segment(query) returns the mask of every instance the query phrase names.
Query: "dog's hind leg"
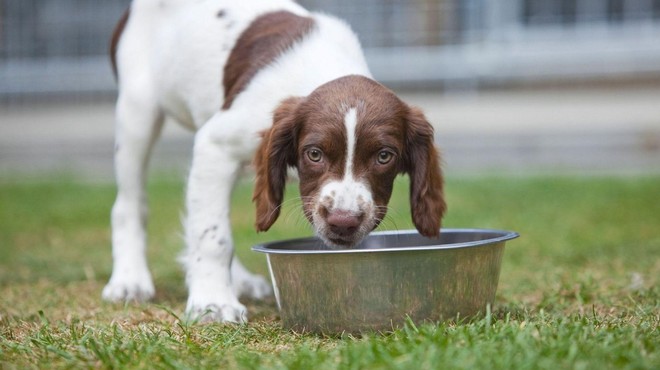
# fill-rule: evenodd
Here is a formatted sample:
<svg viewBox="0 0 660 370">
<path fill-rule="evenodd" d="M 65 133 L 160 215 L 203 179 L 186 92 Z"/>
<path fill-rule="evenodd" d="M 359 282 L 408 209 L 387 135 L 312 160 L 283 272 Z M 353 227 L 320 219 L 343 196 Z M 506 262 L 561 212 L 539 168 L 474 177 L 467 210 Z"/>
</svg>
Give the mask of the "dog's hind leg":
<svg viewBox="0 0 660 370">
<path fill-rule="evenodd" d="M 236 255 L 234 257 L 231 264 L 231 274 L 232 286 L 237 296 L 253 299 L 263 299 L 274 294 L 270 284 L 264 277 L 252 273 L 246 269 Z"/>
<path fill-rule="evenodd" d="M 143 301 L 151 299 L 154 295 L 154 287 L 151 275 L 148 269 L 146 257 L 146 226 L 148 210 L 145 188 L 146 169 L 152 147 L 159 135 L 163 124 L 163 113 L 149 93 L 124 90 L 120 92 L 117 104 L 116 116 L 115 172 L 118 189 L 116 200 L 112 209 L 112 248 L 113 264 L 112 275 L 102 294 L 104 299 L 111 301 Z"/>
</svg>

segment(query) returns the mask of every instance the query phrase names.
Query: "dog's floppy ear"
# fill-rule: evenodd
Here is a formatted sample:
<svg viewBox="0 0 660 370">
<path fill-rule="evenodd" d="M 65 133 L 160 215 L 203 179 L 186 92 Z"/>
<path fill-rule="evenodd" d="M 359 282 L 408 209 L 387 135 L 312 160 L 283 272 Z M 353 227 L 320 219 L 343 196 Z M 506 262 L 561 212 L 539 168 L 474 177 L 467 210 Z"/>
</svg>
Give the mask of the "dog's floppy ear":
<svg viewBox="0 0 660 370">
<path fill-rule="evenodd" d="M 278 106 L 274 113 L 272 127 L 264 132 L 262 139 L 254 158 L 254 162 L 256 173 L 256 181 L 252 200 L 256 203 L 256 231 L 267 231 L 278 218 L 283 197 L 288 166 L 296 166 L 296 142 L 298 121 L 296 111 L 302 99 L 293 97 L 285 100 Z"/>
<path fill-rule="evenodd" d="M 407 173 L 410 178 L 410 202 L 412 219 L 418 231 L 423 235 L 429 237 L 435 237 L 439 236 L 441 221 L 446 209 L 443 190 L 444 183 L 440 165 L 439 153 L 434 144 L 434 130 L 421 111 L 414 107 L 410 107 L 406 117 L 406 136 L 403 172 Z"/>
</svg>

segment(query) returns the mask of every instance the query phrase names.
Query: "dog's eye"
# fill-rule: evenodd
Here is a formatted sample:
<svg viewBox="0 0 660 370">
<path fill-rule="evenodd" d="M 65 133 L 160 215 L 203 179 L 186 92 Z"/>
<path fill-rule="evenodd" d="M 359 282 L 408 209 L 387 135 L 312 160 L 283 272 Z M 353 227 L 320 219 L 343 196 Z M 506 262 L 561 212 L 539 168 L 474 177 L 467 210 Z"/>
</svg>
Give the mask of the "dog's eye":
<svg viewBox="0 0 660 370">
<path fill-rule="evenodd" d="M 323 157 L 323 155 L 322 151 L 316 148 L 313 148 L 307 151 L 307 156 L 310 161 L 315 162 L 320 162 Z"/>
<path fill-rule="evenodd" d="M 393 159 L 394 155 L 393 153 L 387 150 L 383 150 L 378 153 L 377 160 L 377 162 L 382 165 L 388 164 L 392 159 Z"/>
</svg>

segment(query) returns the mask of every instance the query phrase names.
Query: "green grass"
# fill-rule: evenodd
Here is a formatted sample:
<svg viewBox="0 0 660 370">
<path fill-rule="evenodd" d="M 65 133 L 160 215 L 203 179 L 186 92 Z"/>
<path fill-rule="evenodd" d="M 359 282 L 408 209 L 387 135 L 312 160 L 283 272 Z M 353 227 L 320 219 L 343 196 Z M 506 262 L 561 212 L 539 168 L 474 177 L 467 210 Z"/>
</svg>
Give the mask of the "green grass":
<svg viewBox="0 0 660 370">
<path fill-rule="evenodd" d="M 154 303 L 139 305 L 107 304 L 99 296 L 111 270 L 108 216 L 115 190 L 112 184 L 88 184 L 67 177 L 32 183 L 6 181 L 0 184 L 0 368 L 231 368 L 344 369 L 477 369 L 660 369 L 660 312 L 660 177 L 599 178 L 549 177 L 451 179 L 447 185 L 449 211 L 443 226 L 499 228 L 518 231 L 522 237 L 507 244 L 496 304 L 486 315 L 463 322 L 413 325 L 387 333 L 374 333 L 359 337 L 340 335 L 331 337 L 289 332 L 281 328 L 273 300 L 247 303 L 251 321 L 246 325 L 192 325 L 179 320 L 187 298 L 182 273 L 175 260 L 182 247 L 181 224 L 183 184 L 162 178 L 150 182 L 150 263 L 158 292 Z M 275 239 L 302 236 L 311 234 L 294 200 L 289 201 L 274 230 L 259 235 L 252 231 L 254 213 L 250 201 L 251 187 L 242 184 L 237 191 L 233 216 L 237 253 L 251 270 L 268 273 L 264 257 L 249 250 L 252 244 Z M 412 229 L 409 217 L 406 180 L 398 180 L 385 228 Z M 295 186 L 290 186 L 287 199 L 295 199 Z"/>
</svg>

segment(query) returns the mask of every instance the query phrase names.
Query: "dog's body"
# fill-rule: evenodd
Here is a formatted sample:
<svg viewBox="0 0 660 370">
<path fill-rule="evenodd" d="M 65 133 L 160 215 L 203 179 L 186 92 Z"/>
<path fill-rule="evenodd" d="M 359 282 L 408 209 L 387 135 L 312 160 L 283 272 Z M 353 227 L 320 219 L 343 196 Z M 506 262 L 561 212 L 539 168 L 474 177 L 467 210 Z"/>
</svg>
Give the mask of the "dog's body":
<svg viewBox="0 0 660 370">
<path fill-rule="evenodd" d="M 197 132 L 186 197 L 187 217 L 185 222 L 186 254 L 182 257 L 189 289 L 188 314 L 216 321 L 244 321 L 247 313 L 236 297 L 242 295 L 260 298 L 270 293 L 270 285 L 262 278 L 248 273 L 234 257 L 229 212 L 231 191 L 241 166 L 255 158 L 257 176 L 255 192 L 258 230 L 268 230 L 279 214 L 287 165 L 298 168 L 304 212 L 321 237 L 330 247 L 350 247 L 358 242 L 384 218 L 394 176 L 402 171 L 411 175 L 411 199 L 415 224 L 424 235 L 437 235 L 444 208 L 441 176 L 433 143 L 433 130 L 418 110 L 408 107 L 383 86 L 372 81 L 357 39 L 347 25 L 331 17 L 309 12 L 290 0 L 225 1 L 135 0 L 119 25 L 112 42 L 113 61 L 119 81 L 115 159 L 118 194 L 112 211 L 114 272 L 102 295 L 109 300 L 146 300 L 155 293 L 145 256 L 146 195 L 144 191 L 145 171 L 149 155 L 166 115 Z"/>
</svg>

